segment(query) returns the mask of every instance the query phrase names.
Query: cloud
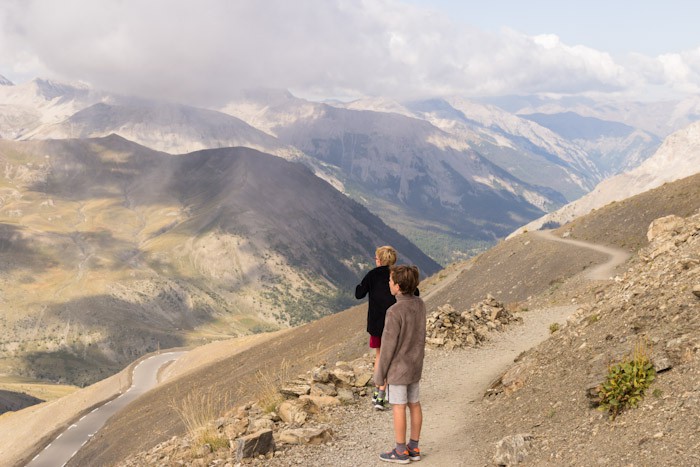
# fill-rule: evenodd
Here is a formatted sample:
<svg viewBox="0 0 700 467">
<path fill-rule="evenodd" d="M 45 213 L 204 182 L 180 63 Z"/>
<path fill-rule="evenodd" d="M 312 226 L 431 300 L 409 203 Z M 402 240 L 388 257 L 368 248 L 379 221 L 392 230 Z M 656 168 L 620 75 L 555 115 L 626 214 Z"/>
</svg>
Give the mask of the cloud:
<svg viewBox="0 0 700 467">
<path fill-rule="evenodd" d="M 98 89 L 212 106 L 223 105 L 242 89 L 259 86 L 290 89 L 296 94 L 312 97 L 386 96 L 400 99 L 452 94 L 468 96 L 536 93 L 540 92 L 574 94 L 639 92 L 646 83 L 663 84 L 678 92 L 697 92 L 699 50 L 655 58 L 631 55 L 624 64 L 615 62 L 609 54 L 580 45 L 572 46 L 562 43 L 556 35 L 529 36 L 510 29 L 491 34 L 456 22 L 441 14 L 395 0 L 203 0 L 199 2 L 180 0 L 117 0 L 99 3 L 92 0 L 7 0 L 0 8 L 0 73 L 9 77 L 30 75 L 88 82 Z"/>
</svg>

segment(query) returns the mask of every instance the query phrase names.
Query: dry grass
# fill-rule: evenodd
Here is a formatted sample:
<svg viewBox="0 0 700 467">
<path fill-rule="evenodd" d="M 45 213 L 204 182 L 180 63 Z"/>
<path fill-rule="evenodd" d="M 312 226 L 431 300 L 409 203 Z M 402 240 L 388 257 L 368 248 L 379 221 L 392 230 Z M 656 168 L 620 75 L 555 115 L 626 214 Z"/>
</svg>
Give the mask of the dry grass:
<svg viewBox="0 0 700 467">
<path fill-rule="evenodd" d="M 258 370 L 256 376 L 260 388 L 259 399 L 259 403 L 263 410 L 269 413 L 275 411 L 284 398 L 279 391 L 282 382 L 288 380 L 291 364 L 284 358 L 279 372 L 274 372 Z"/>
<path fill-rule="evenodd" d="M 178 414 L 186 428 L 188 433 L 194 442 L 194 447 L 209 445 L 213 451 L 221 447 L 228 447 L 229 443 L 225 436 L 221 434 L 211 422 L 217 419 L 222 413 L 224 408 L 228 407 L 230 398 L 227 393 L 223 395 L 219 394 L 215 395 L 210 392 L 202 393 L 193 391 L 189 393 L 181 400 L 175 400 L 171 401 L 171 406 Z"/>
</svg>

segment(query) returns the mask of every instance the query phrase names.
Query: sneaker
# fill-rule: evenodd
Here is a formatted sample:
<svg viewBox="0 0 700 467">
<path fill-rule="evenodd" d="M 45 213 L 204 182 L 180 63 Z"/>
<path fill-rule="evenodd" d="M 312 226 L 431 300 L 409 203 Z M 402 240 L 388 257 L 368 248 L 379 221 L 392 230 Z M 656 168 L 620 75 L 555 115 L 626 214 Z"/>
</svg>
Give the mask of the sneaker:
<svg viewBox="0 0 700 467">
<path fill-rule="evenodd" d="M 384 411 L 387 406 L 387 401 L 383 398 L 377 398 L 374 403 L 374 409 Z"/>
<path fill-rule="evenodd" d="M 395 448 L 392 451 L 386 452 L 379 455 L 380 460 L 393 463 L 406 464 L 410 463 L 409 455 L 407 450 L 402 453 L 397 452 Z"/>
<path fill-rule="evenodd" d="M 412 448 L 409 446 L 407 446 L 408 453 L 410 461 L 419 461 L 421 460 L 420 447 Z"/>
<path fill-rule="evenodd" d="M 375 405 L 377 402 L 379 397 L 379 393 L 376 389 L 373 393 L 371 401 L 372 401 L 372 405 Z"/>
</svg>

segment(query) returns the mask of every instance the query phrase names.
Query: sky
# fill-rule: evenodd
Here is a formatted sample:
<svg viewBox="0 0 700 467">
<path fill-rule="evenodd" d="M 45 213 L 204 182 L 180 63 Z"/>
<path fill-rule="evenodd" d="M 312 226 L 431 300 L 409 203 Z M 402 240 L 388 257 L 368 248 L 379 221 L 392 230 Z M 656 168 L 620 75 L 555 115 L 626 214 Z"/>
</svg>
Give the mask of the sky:
<svg viewBox="0 0 700 467">
<path fill-rule="evenodd" d="M 222 107 L 244 90 L 258 87 L 287 89 L 297 96 L 312 99 L 379 97 L 402 100 L 455 95 L 466 97 L 542 94 L 552 97 L 576 95 L 610 99 L 643 100 L 675 99 L 700 94 L 700 35 L 696 24 L 700 14 L 700 3 L 693 0 L 565 0 L 491 0 L 487 1 L 447 0 L 4 0 L 0 1 L 0 74 L 18 85 L 36 78 L 87 83 L 95 89 L 211 107 Z"/>
</svg>

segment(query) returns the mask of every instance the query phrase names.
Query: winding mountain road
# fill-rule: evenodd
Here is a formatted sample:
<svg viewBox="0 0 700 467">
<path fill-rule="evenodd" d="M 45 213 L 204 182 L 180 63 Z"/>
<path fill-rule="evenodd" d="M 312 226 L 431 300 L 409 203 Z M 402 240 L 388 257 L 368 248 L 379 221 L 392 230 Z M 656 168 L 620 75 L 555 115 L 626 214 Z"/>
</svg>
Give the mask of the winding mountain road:
<svg viewBox="0 0 700 467">
<path fill-rule="evenodd" d="M 139 363 L 133 370 L 132 386 L 120 396 L 93 410 L 63 432 L 28 464 L 28 467 L 49 467 L 64 466 L 77 452 L 106 422 L 112 415 L 127 405 L 139 396 L 156 386 L 158 382 L 158 370 L 167 363 L 176 360 L 186 352 L 178 351 L 155 355 Z"/>
</svg>

